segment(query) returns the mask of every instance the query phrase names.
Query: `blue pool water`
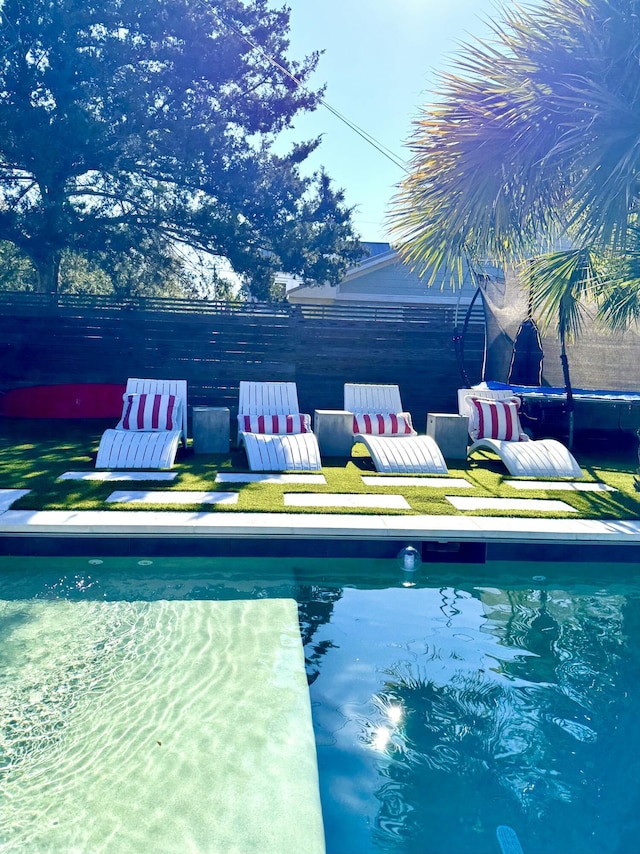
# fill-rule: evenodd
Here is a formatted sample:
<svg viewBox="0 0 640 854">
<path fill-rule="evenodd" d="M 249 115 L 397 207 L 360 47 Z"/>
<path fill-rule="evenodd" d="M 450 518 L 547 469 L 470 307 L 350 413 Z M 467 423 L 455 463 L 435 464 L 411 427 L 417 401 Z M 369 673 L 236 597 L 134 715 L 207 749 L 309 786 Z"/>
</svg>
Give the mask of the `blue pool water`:
<svg viewBox="0 0 640 854">
<path fill-rule="evenodd" d="M 406 574 L 395 561 L 280 559 L 101 559 L 1 558 L 0 563 L 0 600 L 129 602 L 171 600 L 291 598 L 297 600 L 315 730 L 327 851 L 332 854 L 502 854 L 496 828 L 510 826 L 526 854 L 629 854 L 640 851 L 640 574 L 636 566 L 620 564 L 422 565 L 415 574 Z M 0 668 L 9 671 L 11 626 L 0 621 Z M 61 713 L 58 708 L 50 721 L 58 727 Z M 7 765 L 0 755 L 0 781 Z"/>
</svg>

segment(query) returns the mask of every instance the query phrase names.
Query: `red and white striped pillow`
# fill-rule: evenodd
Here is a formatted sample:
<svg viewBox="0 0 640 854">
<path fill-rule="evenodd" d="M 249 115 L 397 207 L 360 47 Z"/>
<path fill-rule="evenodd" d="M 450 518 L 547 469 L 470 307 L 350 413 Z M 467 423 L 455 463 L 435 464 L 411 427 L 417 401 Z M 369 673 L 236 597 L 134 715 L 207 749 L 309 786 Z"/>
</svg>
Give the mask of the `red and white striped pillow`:
<svg viewBox="0 0 640 854">
<path fill-rule="evenodd" d="M 311 420 L 310 415 L 298 413 L 294 414 L 254 415 L 238 415 L 238 422 L 240 431 L 261 434 L 295 434 L 311 432 Z"/>
<path fill-rule="evenodd" d="M 181 402 L 175 395 L 167 394 L 140 394 L 124 393 L 123 398 L 124 403 L 122 417 L 116 428 L 121 430 L 158 432 L 180 429 L 182 425 L 181 412 Z"/>
<path fill-rule="evenodd" d="M 473 440 L 488 438 L 509 441 L 525 441 L 529 438 L 522 430 L 519 419 L 520 401 L 516 398 L 504 400 L 483 400 L 469 396 L 471 411 L 469 432 Z"/>
<path fill-rule="evenodd" d="M 353 434 L 385 435 L 410 435 L 414 433 L 408 418 L 403 414 L 383 413 L 356 413 L 353 419 Z"/>
</svg>

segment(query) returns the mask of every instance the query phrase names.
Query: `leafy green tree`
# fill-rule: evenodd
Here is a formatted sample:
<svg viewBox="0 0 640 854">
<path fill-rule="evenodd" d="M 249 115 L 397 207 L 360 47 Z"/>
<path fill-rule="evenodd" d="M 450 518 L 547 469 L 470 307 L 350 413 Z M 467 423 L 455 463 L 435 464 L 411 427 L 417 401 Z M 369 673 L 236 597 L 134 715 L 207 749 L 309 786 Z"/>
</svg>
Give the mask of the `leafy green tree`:
<svg viewBox="0 0 640 854">
<path fill-rule="evenodd" d="M 68 251 L 64 252 L 61 259 L 58 291 L 64 293 L 116 294 L 120 296 L 141 297 L 185 297 L 192 290 L 184 276 L 182 265 L 171 257 L 147 253 L 145 244 L 119 254 L 97 253 L 89 257 Z"/>
<path fill-rule="evenodd" d="M 37 282 L 36 271 L 28 257 L 13 244 L 7 241 L 0 241 L 0 290 L 23 291 L 34 290 Z"/>
<path fill-rule="evenodd" d="M 129 297 L 205 297 L 224 300 L 235 299 L 236 295 L 227 282 L 213 272 L 196 275 L 193 266 L 181 262 L 177 257 L 148 257 L 144 246 L 137 246 L 116 256 L 105 253 L 96 253 L 90 257 L 67 249 L 61 253 L 58 277 L 58 293 L 106 295 L 114 294 Z M 0 242 L 0 291 L 33 291 L 37 289 L 37 272 L 31 260 L 11 242 Z"/>
<path fill-rule="evenodd" d="M 410 144 L 413 152 L 412 169 L 397 198 L 396 225 L 403 236 L 406 258 L 420 266 L 448 269 L 454 277 L 464 258 L 472 264 L 487 256 L 508 263 L 534 258 L 528 266 L 534 305 L 548 319 L 557 319 L 560 335 L 579 331 L 584 297 L 599 306 L 600 316 L 616 329 L 640 318 L 640 231 L 637 218 L 640 193 L 640 7 L 637 0 L 541 0 L 533 7 L 504 9 L 490 41 L 463 46 L 453 72 L 443 75 L 440 100 L 424 109 L 416 123 Z"/>
<path fill-rule="evenodd" d="M 132 251 L 144 252 L 146 263 L 161 270 L 176 263 L 175 248 L 182 245 L 230 259 L 236 271 L 254 283 L 257 294 L 268 292 L 275 269 L 293 273 L 311 281 L 336 281 L 361 252 L 342 193 L 333 189 L 324 173 L 304 178 L 299 169 L 320 140 L 301 142 L 284 155 L 277 155 L 272 147 L 278 132 L 290 126 L 298 111 L 316 108 L 320 94 L 298 86 L 282 67 L 304 84 L 317 65 L 318 53 L 297 61 L 287 58 L 289 9 L 270 9 L 267 0 L 99 0 L 5 0 L 0 5 L 0 240 L 10 241 L 31 259 L 37 274 L 37 290 L 54 293 L 60 284 L 60 264 L 69 249 L 88 259 L 107 258 L 112 269 Z"/>
</svg>

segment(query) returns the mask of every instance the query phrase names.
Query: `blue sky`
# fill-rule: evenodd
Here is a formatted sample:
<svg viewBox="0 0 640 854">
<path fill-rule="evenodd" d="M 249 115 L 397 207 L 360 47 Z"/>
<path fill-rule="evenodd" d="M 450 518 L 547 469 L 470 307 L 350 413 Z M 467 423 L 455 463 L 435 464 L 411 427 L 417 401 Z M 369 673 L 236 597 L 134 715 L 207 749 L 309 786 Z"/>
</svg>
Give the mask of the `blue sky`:
<svg viewBox="0 0 640 854">
<path fill-rule="evenodd" d="M 291 9 L 290 56 L 298 58 L 315 50 L 324 50 L 311 86 L 326 84 L 325 100 L 335 109 L 405 161 L 410 157 L 406 143 L 421 105 L 432 101 L 438 72 L 450 68 L 460 43 L 488 35 L 487 20 L 500 18 L 497 0 L 286 0 Z M 309 161 L 312 170 L 324 166 L 336 185 L 345 190 L 348 205 L 355 207 L 354 222 L 363 240 L 385 240 L 390 237 L 385 215 L 397 184 L 403 176 L 402 170 L 373 148 L 321 105 L 316 112 L 300 116 L 296 122 L 294 139 L 307 139 L 323 133 L 323 143 Z"/>
</svg>

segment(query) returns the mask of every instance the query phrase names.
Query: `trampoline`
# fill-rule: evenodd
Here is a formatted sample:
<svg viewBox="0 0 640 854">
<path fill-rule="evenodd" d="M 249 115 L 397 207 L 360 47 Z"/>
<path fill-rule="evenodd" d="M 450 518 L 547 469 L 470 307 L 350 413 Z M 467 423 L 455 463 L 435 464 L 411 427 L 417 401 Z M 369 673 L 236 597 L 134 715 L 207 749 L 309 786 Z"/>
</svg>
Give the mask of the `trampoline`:
<svg viewBox="0 0 640 854">
<path fill-rule="evenodd" d="M 571 388 L 574 429 L 581 432 L 620 431 L 627 433 L 634 433 L 640 429 L 640 392 L 575 388 Z M 494 381 L 486 381 L 478 386 L 496 390 L 509 390 L 522 399 L 524 415 L 533 423 L 535 432 L 535 422 L 546 426 L 564 414 L 568 396 L 566 387 L 542 386 L 526 386 Z"/>
<path fill-rule="evenodd" d="M 462 377 L 467 387 L 510 391 L 522 399 L 523 426 L 537 438 L 549 437 L 562 438 L 571 448 L 574 432 L 635 434 L 640 428 L 640 390 L 616 390 L 639 386 L 636 367 L 640 356 L 640 331 L 629 331 L 623 336 L 606 335 L 593 324 L 587 323 L 580 339 L 571 345 L 571 378 L 564 337 L 541 336 L 532 315 L 531 293 L 510 270 L 504 277 L 490 278 L 484 277 L 477 290 L 484 310 L 485 346 L 479 381 L 471 382 L 465 366 L 464 339 L 470 315 L 468 310 L 462 333 L 454 332 L 454 342 Z M 586 387 L 588 382 L 600 387 Z"/>
</svg>

